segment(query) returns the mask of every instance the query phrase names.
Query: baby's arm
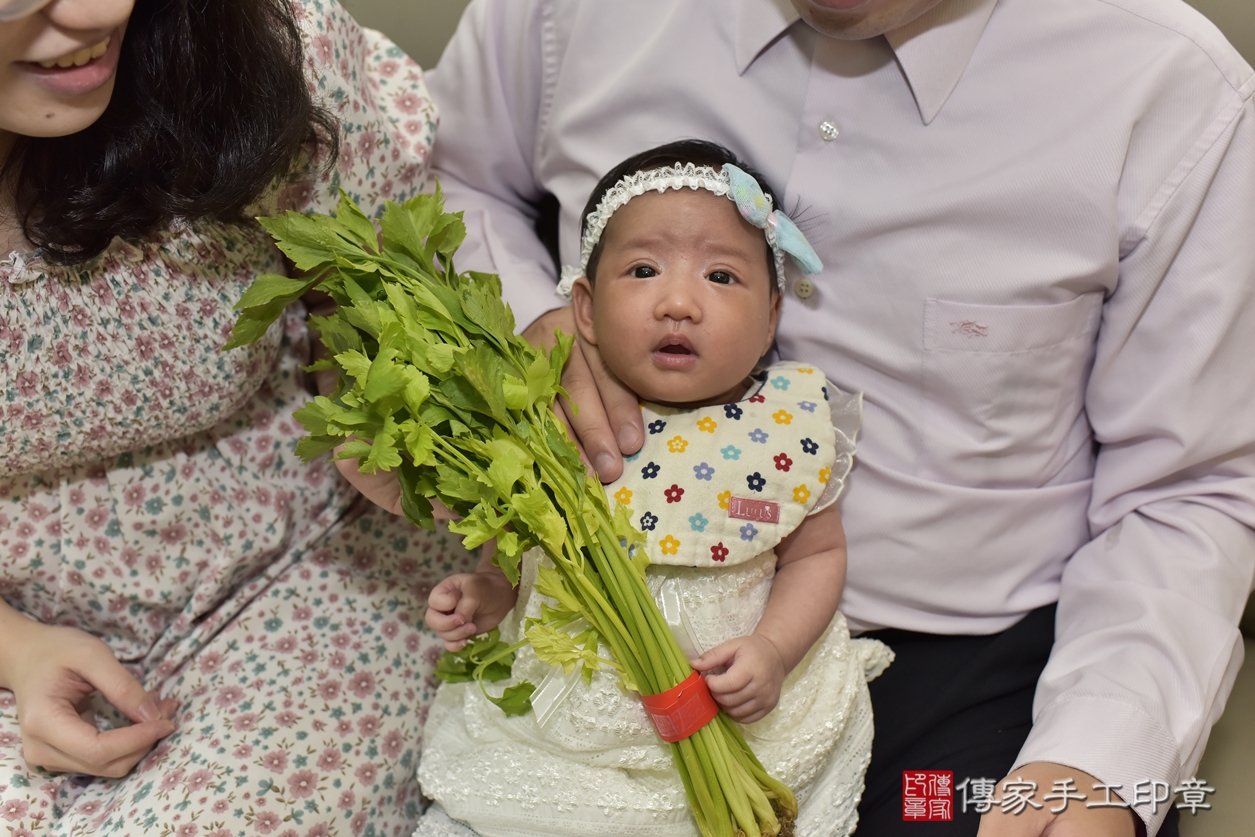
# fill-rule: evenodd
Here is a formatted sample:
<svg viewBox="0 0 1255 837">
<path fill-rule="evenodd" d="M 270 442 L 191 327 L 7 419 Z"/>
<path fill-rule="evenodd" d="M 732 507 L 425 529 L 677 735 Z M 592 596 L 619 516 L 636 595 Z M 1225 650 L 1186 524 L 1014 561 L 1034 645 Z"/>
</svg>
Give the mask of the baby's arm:
<svg viewBox="0 0 1255 837">
<path fill-rule="evenodd" d="M 693 663 L 695 669 L 704 673 L 725 666 L 724 673 L 706 675 L 706 682 L 714 698 L 732 718 L 746 724 L 761 719 L 777 705 L 784 677 L 797 665 L 831 622 L 842 594 L 846 567 L 846 545 L 840 514 L 835 504 L 809 517 L 777 547 L 777 568 L 767 606 L 753 634 L 737 638 L 713 648 Z"/>
<path fill-rule="evenodd" d="M 492 543 L 485 545 L 476 572 L 457 574 L 444 579 L 430 592 L 425 620 L 450 651 L 460 650 L 471 637 L 491 630 L 499 624 L 517 601 L 517 589 L 510 584 L 501 570 L 491 562 Z"/>
</svg>

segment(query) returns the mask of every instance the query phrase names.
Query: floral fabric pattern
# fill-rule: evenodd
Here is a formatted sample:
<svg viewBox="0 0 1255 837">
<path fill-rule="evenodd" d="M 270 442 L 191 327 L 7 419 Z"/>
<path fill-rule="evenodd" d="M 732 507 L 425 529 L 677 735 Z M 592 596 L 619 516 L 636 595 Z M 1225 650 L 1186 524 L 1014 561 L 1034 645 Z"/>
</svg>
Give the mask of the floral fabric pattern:
<svg viewBox="0 0 1255 837">
<path fill-rule="evenodd" d="M 156 837 L 340 837 L 406 837 L 420 814 L 416 769 L 427 711 L 435 693 L 434 665 L 444 646 L 420 624 L 428 592 L 443 576 L 470 569 L 469 557 L 446 531 L 433 535 L 362 501 L 330 536 L 282 571 L 178 671 L 144 683 L 179 701 L 175 732 L 150 753 L 128 777 L 118 780 L 49 774 L 28 768 L 21 758 L 13 694 L 0 689 L 0 832 L 15 837 L 58 835 L 152 835 Z M 111 710 L 100 708 L 102 726 L 116 719 Z"/>
<path fill-rule="evenodd" d="M 440 645 L 420 624 L 427 593 L 433 581 L 471 566 L 472 558 L 445 532 L 433 535 L 379 510 L 352 505 L 355 494 L 327 459 L 304 464 L 293 452 L 303 430 L 292 415 L 310 398 L 303 368 L 310 360 L 310 336 L 302 310 L 294 305 L 256 346 L 220 352 L 234 319 L 233 305 L 258 274 L 285 270 L 278 251 L 258 226 L 197 222 L 129 243 L 116 239 L 98 259 L 77 268 L 0 263 L 0 597 L 43 623 L 72 626 L 100 637 L 145 685 L 180 701 L 176 731 L 121 781 L 46 774 L 24 764 L 12 693 L 0 691 L 0 825 L 13 835 L 128 834 L 176 837 L 272 834 L 276 837 L 409 834 L 418 813 L 413 770 Z M 436 115 L 417 66 L 381 35 L 361 28 L 332 0 L 295 2 L 311 90 L 340 123 L 340 154 L 328 170 L 318 160 L 259 199 L 255 212 L 333 210 L 342 190 L 376 215 L 386 200 L 406 200 L 424 186 Z M 120 722 L 102 707 L 100 725 Z"/>
<path fill-rule="evenodd" d="M 253 346 L 228 353 L 219 351 L 234 322 L 232 306 L 258 273 L 282 271 L 282 259 L 260 227 L 199 225 L 134 245 L 116 239 L 101 257 L 82 268 L 44 267 L 42 280 L 15 284 L 0 262 L 0 440 L 0 477 L 83 464 L 209 428 L 237 412 L 261 384 L 277 357 L 280 335 L 277 329 Z"/>
<path fill-rule="evenodd" d="M 644 421 L 650 432 L 639 455 L 646 465 L 625 469 L 622 477 L 607 488 L 612 500 L 627 507 L 637 526 L 648 536 L 645 546 L 651 562 L 688 567 L 726 566 L 749 560 L 772 548 L 809 514 L 836 501 L 851 465 L 861 416 L 861 398 L 836 391 L 830 401 L 824 376 L 805 364 L 780 362 L 756 374 L 759 389 L 741 402 L 686 410 L 641 404 Z"/>
</svg>

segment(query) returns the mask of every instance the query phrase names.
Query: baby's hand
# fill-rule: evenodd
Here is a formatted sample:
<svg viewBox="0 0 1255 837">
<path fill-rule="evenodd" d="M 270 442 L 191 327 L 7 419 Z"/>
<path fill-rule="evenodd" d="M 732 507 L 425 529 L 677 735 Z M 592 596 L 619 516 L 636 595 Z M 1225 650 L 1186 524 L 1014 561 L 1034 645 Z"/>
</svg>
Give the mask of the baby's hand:
<svg viewBox="0 0 1255 837">
<path fill-rule="evenodd" d="M 786 671 L 783 660 L 778 650 L 767 638 L 754 634 L 725 642 L 707 652 L 692 663 L 694 669 L 703 673 L 710 693 L 731 718 L 742 723 L 751 723 L 762 718 L 777 705 Z M 724 667 L 723 673 L 705 674 L 720 667 Z"/>
<path fill-rule="evenodd" d="M 458 651 L 475 635 L 489 631 L 497 626 L 514 605 L 518 594 L 500 572 L 478 572 L 452 575 L 439 584 L 430 592 L 425 620 L 450 651 Z"/>
</svg>

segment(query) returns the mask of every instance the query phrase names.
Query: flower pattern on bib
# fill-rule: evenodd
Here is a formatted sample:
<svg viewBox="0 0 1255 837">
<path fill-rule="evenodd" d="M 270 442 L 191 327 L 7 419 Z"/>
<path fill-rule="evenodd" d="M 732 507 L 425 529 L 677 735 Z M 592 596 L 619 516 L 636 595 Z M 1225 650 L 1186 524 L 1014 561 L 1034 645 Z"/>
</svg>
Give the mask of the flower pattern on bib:
<svg viewBox="0 0 1255 837">
<path fill-rule="evenodd" d="M 834 429 L 827 380 L 804 363 L 779 362 L 755 374 L 758 390 L 740 402 L 683 410 L 644 403 L 641 407 L 647 432 L 644 448 L 629 461 L 622 477 L 606 489 L 612 501 L 628 507 L 634 524 L 646 534 L 646 552 L 653 563 L 697 567 L 725 566 L 742 563 L 774 547 L 826 498 L 827 483 L 838 474 L 842 480 L 849 469 L 854 440 Z M 835 392 L 833 397 L 856 403 L 859 397 Z"/>
</svg>

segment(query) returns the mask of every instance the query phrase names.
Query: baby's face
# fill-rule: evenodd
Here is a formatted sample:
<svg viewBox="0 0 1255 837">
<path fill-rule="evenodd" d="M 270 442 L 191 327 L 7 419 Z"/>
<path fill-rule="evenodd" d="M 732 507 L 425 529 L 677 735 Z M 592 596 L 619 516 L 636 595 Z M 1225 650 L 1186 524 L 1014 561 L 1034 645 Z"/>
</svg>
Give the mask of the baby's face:
<svg viewBox="0 0 1255 837">
<path fill-rule="evenodd" d="M 739 399 L 744 390 L 744 379 L 773 343 L 781 296 L 774 292 L 767 259 L 771 258 L 763 232 L 742 219 L 731 200 L 702 190 L 651 192 L 633 199 L 614 214 L 604 233 L 594 287 L 581 278 L 572 290 L 577 324 L 582 338 L 597 347 L 608 370 L 640 397 L 651 402 L 695 406 Z"/>
</svg>

